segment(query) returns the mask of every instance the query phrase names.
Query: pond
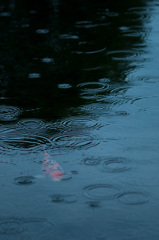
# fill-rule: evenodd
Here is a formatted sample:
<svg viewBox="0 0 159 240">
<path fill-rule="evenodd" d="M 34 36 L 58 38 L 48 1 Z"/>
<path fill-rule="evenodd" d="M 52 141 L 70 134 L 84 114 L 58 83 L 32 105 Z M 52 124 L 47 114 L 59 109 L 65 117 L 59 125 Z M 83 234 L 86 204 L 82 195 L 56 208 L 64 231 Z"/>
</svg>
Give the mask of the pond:
<svg viewBox="0 0 159 240">
<path fill-rule="evenodd" d="M 158 191 L 159 183 L 159 74 L 158 64 L 159 60 L 159 31 L 158 27 L 159 17 L 159 3 L 155 0 L 122 1 L 112 0 L 33 0 L 2 0 L 0 4 L 0 44 L 1 48 L 0 57 L 0 175 L 1 179 L 0 210 L 0 239 L 7 240 L 25 240 L 29 239 L 48 240 L 147 240 L 151 239 L 158 240 L 159 234 L 158 218 L 159 210 L 159 195 Z"/>
</svg>

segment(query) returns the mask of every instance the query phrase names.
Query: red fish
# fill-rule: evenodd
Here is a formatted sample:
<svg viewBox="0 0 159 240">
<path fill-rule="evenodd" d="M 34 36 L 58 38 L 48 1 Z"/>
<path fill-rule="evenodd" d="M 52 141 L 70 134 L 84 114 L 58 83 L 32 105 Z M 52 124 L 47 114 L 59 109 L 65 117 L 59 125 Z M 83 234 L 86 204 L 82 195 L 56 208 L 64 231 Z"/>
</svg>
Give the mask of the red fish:
<svg viewBox="0 0 159 240">
<path fill-rule="evenodd" d="M 64 174 L 64 172 L 62 168 L 57 162 L 52 160 L 51 156 L 46 152 L 44 152 L 44 158 L 42 166 L 42 171 L 43 169 L 44 173 L 51 177 L 53 180 L 60 181 L 62 177 Z"/>
</svg>

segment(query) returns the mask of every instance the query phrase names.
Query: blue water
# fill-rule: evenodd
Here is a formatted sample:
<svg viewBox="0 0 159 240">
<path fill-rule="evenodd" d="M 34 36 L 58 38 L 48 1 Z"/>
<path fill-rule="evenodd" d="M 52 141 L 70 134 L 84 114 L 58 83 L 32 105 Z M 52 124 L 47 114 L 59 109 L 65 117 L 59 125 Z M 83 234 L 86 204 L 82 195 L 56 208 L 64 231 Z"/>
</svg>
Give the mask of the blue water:
<svg viewBox="0 0 159 240">
<path fill-rule="evenodd" d="M 159 17 L 159 2 L 154 0 L 140 1 L 79 1 L 75 2 L 62 0 L 42 1 L 4 1 L 0 5 L 0 33 L 1 37 L 0 70 L 0 175 L 1 179 L 0 210 L 0 239 L 7 240 L 25 240 L 29 239 L 50 240 L 155 240 L 159 238 L 158 208 L 159 195 L 158 191 L 159 183 L 159 104 L 159 70 L 158 66 L 159 56 L 159 31 L 158 27 Z M 62 172 L 60 176 L 50 175 L 50 171 L 43 169 L 51 165 Z M 47 159 L 49 165 L 45 165 Z"/>
</svg>

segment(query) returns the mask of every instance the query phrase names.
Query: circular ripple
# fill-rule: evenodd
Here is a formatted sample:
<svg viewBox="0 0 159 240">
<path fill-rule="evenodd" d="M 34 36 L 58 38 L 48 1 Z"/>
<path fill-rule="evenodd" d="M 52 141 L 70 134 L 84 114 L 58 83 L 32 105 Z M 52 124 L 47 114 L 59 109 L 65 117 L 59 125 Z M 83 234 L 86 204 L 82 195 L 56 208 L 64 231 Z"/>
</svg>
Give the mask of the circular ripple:
<svg viewBox="0 0 159 240">
<path fill-rule="evenodd" d="M 21 114 L 21 110 L 17 107 L 4 105 L 1 105 L 0 108 L 0 122 L 8 121 L 12 121 L 17 120 L 20 114 Z"/>
<path fill-rule="evenodd" d="M 85 135 L 77 135 L 79 136 L 73 135 L 63 135 L 65 136 L 60 136 L 53 139 L 53 143 L 55 147 L 60 148 L 71 148 L 75 149 L 86 148 L 92 147 L 98 144 L 99 144 L 99 142 L 98 140 L 94 140 L 91 136 Z"/>
<path fill-rule="evenodd" d="M 33 129 L 32 130 L 41 128 L 45 126 L 44 122 L 42 120 L 38 119 L 23 119 L 19 121 L 18 124 L 23 130 L 29 130 Z"/>
<path fill-rule="evenodd" d="M 87 158 L 83 160 L 82 163 L 84 163 L 86 165 L 92 166 L 96 166 L 100 164 L 101 162 L 101 160 L 96 158 Z"/>
<path fill-rule="evenodd" d="M 100 200 L 104 200 L 117 198 L 120 194 L 121 196 L 121 190 L 117 187 L 113 185 L 107 184 L 93 184 L 95 185 L 90 185 L 85 187 L 83 190 L 84 195 L 89 198 Z"/>
<path fill-rule="evenodd" d="M 13 236 L 15 239 L 15 234 L 18 239 L 26 239 L 26 234 L 28 238 L 27 238 L 28 240 L 30 236 L 31 239 L 35 239 L 44 240 L 51 239 L 53 234 L 54 234 L 56 229 L 56 225 L 55 224 L 50 222 L 45 219 L 41 218 L 7 218 L 3 219 L 0 219 L 0 233 L 3 239 L 3 235 L 7 236 L 7 239 L 13 239 Z"/>
<path fill-rule="evenodd" d="M 19 185 L 30 185 L 35 183 L 35 177 L 31 176 L 20 176 L 22 177 L 18 177 L 14 179 L 16 184 Z"/>
<path fill-rule="evenodd" d="M 41 136 L 31 135 L 24 134 L 21 136 L 16 136 L 16 132 L 6 132 L 8 131 L 1 133 L 1 137 L 2 137 L 1 141 L 0 148 L 2 151 L 10 151 L 14 150 L 23 151 L 23 152 L 43 150 L 43 147 L 50 147 L 52 146 L 52 142 L 47 138 Z M 18 135 L 18 131 L 17 134 Z"/>
<path fill-rule="evenodd" d="M 76 86 L 81 89 L 82 92 L 91 93 L 95 93 L 102 92 L 108 90 L 109 86 L 107 83 L 97 82 L 87 82 L 79 84 Z"/>
<path fill-rule="evenodd" d="M 128 60 L 126 61 L 130 60 L 134 60 L 134 59 L 136 60 L 138 56 L 140 56 L 139 52 L 131 50 L 114 50 L 116 51 L 111 51 L 107 52 L 107 55 L 112 57 L 113 60 L 118 60 L 116 61 L 121 60 Z"/>
<path fill-rule="evenodd" d="M 96 128 L 100 128 L 101 126 L 99 122 L 100 121 L 98 121 L 91 119 L 83 117 L 70 117 L 72 118 L 67 118 L 66 120 L 62 122 L 63 125 L 68 127 L 77 129 L 78 128 L 82 128 L 86 129 L 87 128 L 91 128 L 95 129 Z"/>
<path fill-rule="evenodd" d="M 73 203 L 77 201 L 77 199 L 75 195 L 67 195 L 59 194 L 55 194 L 51 196 L 49 197 L 51 197 L 51 201 L 57 203 Z"/>
<path fill-rule="evenodd" d="M 118 199 L 123 203 L 130 205 L 135 205 L 144 204 L 148 202 L 148 197 L 145 193 L 139 192 L 126 192 L 128 193 L 124 193 L 118 196 Z"/>
<path fill-rule="evenodd" d="M 126 171 L 131 169 L 130 164 L 126 158 L 120 158 L 116 157 L 118 158 L 110 158 L 102 163 L 102 170 L 108 171 L 110 172 L 114 172 L 114 173 Z"/>
</svg>

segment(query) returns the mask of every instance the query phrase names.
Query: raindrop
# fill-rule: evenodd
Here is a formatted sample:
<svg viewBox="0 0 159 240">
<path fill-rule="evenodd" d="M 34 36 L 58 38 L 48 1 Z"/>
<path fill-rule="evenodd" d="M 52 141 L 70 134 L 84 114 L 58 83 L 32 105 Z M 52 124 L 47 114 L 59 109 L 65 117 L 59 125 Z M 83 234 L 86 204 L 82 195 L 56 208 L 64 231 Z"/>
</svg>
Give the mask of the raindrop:
<svg viewBox="0 0 159 240">
<path fill-rule="evenodd" d="M 86 186 L 83 190 L 84 195 L 89 198 L 100 200 L 105 200 L 114 199 L 118 197 L 120 194 L 121 196 L 121 190 L 117 187 L 113 185 L 107 184 L 94 184 L 92 185 Z"/>
<path fill-rule="evenodd" d="M 0 122 L 8 121 L 12 121 L 17 120 L 20 114 L 21 114 L 21 110 L 17 107 L 4 105 L 1 105 L 0 108 Z"/>
<path fill-rule="evenodd" d="M 101 78 L 97 80 L 102 83 L 108 83 L 112 81 L 108 78 Z"/>
<path fill-rule="evenodd" d="M 101 205 L 99 201 L 90 201 L 85 203 L 91 208 L 97 208 L 101 207 Z"/>
<path fill-rule="evenodd" d="M 93 158 L 86 158 L 83 160 L 82 161 L 83 164 L 90 166 L 96 166 L 100 164 L 101 163 L 101 159 L 95 158 L 91 157 Z"/>
<path fill-rule="evenodd" d="M 72 85 L 68 83 L 64 83 L 62 84 L 58 84 L 58 88 L 61 89 L 68 89 L 72 88 Z"/>
<path fill-rule="evenodd" d="M 99 142 L 98 140 L 94 140 L 93 137 L 86 135 L 82 135 L 82 134 L 80 135 L 65 135 L 57 137 L 54 138 L 53 141 L 54 146 L 58 148 L 69 148 L 73 149 L 88 148 L 95 146 L 98 144 L 99 144 Z"/>
<path fill-rule="evenodd" d="M 11 13 L 9 12 L 1 12 L 0 15 L 0 17 L 10 17 L 11 15 Z"/>
<path fill-rule="evenodd" d="M 75 39 L 79 39 L 79 37 L 75 35 L 66 34 L 62 34 L 58 36 L 60 39 L 70 39 L 74 40 Z"/>
<path fill-rule="evenodd" d="M 41 34 L 45 34 L 49 33 L 49 30 L 47 29 L 38 29 L 37 28 L 36 33 Z"/>
<path fill-rule="evenodd" d="M 28 78 L 32 79 L 36 79 L 41 77 L 42 76 L 38 73 L 30 73 L 28 76 Z"/>
<path fill-rule="evenodd" d="M 35 178 L 32 176 L 20 176 L 22 177 L 18 177 L 14 179 L 16 184 L 19 185 L 30 185 L 35 183 Z"/>
<path fill-rule="evenodd" d="M 51 197 L 51 201 L 57 203 L 73 203 L 77 201 L 77 199 L 75 195 L 67 195 L 59 194 L 55 194 L 51 196 L 49 197 Z"/>
<path fill-rule="evenodd" d="M 40 60 L 44 63 L 54 63 L 54 59 L 53 58 L 45 57 L 47 58 L 43 58 Z"/>
<path fill-rule="evenodd" d="M 101 166 L 102 168 L 102 170 L 111 172 L 116 173 L 126 171 L 131 169 L 130 162 L 129 163 L 128 159 L 120 157 L 114 157 L 112 158 L 108 158 L 107 160 L 103 161 Z"/>
<path fill-rule="evenodd" d="M 130 205 L 137 205 L 144 204 L 148 202 L 148 197 L 145 193 L 139 192 L 126 192 L 128 193 L 124 193 L 118 196 L 119 201 L 121 201 L 123 203 Z"/>
</svg>

